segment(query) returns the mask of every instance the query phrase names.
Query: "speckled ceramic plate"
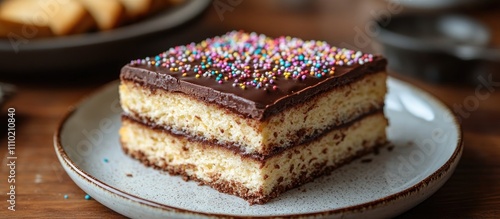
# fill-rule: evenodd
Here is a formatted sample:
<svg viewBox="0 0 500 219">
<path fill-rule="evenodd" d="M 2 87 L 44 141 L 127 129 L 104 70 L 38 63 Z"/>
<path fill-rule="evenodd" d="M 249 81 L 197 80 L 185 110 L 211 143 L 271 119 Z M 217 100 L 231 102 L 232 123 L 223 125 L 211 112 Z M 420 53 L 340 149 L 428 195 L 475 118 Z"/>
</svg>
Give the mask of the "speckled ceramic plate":
<svg viewBox="0 0 500 219">
<path fill-rule="evenodd" d="M 417 205 L 438 190 L 452 174 L 460 158 L 463 146 L 461 131 L 456 119 L 447 107 L 428 94 L 408 84 L 392 78 L 388 80 L 389 90 L 386 100 L 386 114 L 391 122 L 388 132 L 391 145 L 340 168 L 330 175 L 319 178 L 312 182 L 284 193 L 279 197 L 264 205 L 250 205 L 245 201 L 237 197 L 220 193 L 207 186 L 199 186 L 193 182 L 186 182 L 179 178 L 147 167 L 125 155 L 120 148 L 117 132 L 120 126 L 120 110 L 117 89 L 117 82 L 112 83 L 84 101 L 75 108 L 65 117 L 55 135 L 55 150 L 62 165 L 74 182 L 97 201 L 119 213 L 134 218 L 248 217 L 304 217 L 357 218 L 363 216 L 371 218 L 383 218 L 395 216 Z"/>
</svg>

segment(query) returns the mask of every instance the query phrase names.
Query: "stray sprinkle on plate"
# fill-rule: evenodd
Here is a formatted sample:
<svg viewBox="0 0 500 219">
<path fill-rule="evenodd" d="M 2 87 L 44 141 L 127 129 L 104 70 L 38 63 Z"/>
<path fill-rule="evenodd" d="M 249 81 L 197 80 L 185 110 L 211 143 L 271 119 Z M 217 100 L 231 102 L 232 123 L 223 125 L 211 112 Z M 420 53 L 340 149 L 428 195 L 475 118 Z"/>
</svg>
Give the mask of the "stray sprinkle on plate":
<svg viewBox="0 0 500 219">
<path fill-rule="evenodd" d="M 87 194 L 86 194 L 84 198 L 86 199 L 84 200 L 90 200 L 91 198 L 91 196 Z"/>
</svg>

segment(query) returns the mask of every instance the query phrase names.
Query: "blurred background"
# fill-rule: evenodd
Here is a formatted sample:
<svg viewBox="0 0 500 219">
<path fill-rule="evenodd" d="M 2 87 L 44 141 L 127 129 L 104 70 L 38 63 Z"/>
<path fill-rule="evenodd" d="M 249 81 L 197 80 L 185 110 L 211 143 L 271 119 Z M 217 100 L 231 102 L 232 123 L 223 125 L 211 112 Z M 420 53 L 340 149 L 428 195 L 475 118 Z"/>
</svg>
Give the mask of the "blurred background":
<svg viewBox="0 0 500 219">
<path fill-rule="evenodd" d="M 93 28 L 90 24 L 80 31 L 59 33 L 55 30 L 48 30 L 53 34 L 44 34 L 42 25 L 22 23 L 12 28 L 13 21 L 27 19 L 38 23 L 48 20 L 49 29 L 54 27 L 50 20 L 57 20 L 58 16 L 51 14 L 66 6 L 57 4 L 58 0 L 44 0 L 53 4 L 43 4 L 38 8 L 31 6 L 10 6 L 5 3 L 18 1 L 4 1 L 0 11 L 0 36 L 4 32 L 4 38 L 0 40 L 0 69 L 2 77 L 42 77 L 71 74 L 88 76 L 89 72 L 99 72 L 106 68 L 106 74 L 116 78 L 118 70 L 128 60 L 158 53 L 172 46 L 194 42 L 232 30 L 253 31 L 271 36 L 289 35 L 307 39 L 323 40 L 335 45 L 368 52 L 384 54 L 388 57 L 391 71 L 437 83 L 457 82 L 464 84 L 475 81 L 478 75 L 487 75 L 500 69 L 500 10 L 498 1 L 484 0 L 271 0 L 258 0 L 254 1 L 240 0 L 189 1 L 185 0 L 156 0 L 170 3 L 162 6 L 154 5 L 156 9 L 140 16 L 132 17 L 126 9 L 124 14 L 132 18 L 110 20 L 104 28 L 97 18 Z M 114 8 L 104 4 L 99 11 L 111 16 Z M 30 8 L 32 14 L 21 16 L 17 15 L 19 8 Z M 103 17 L 94 11 L 88 10 L 92 16 Z"/>
<path fill-rule="evenodd" d="M 212 0 L 152 0 L 153 4 L 140 5 L 140 1 L 82 1 L 95 3 L 63 5 L 59 2 L 75 2 L 71 0 L 2 0 L 0 5 L 0 101 L 4 102 L 2 113 L 9 107 L 15 108 L 18 131 L 18 143 L 22 166 L 18 166 L 21 177 L 26 212 L 43 212 L 46 201 L 62 215 L 82 212 L 95 217 L 108 218 L 116 216 L 114 212 L 95 202 L 55 200 L 62 187 L 82 196 L 81 192 L 61 169 L 52 147 L 52 136 L 60 121 L 71 106 L 103 85 L 118 79 L 121 67 L 133 59 L 155 55 L 173 46 L 195 42 L 234 30 L 254 31 L 273 37 L 288 35 L 305 39 L 324 40 L 330 44 L 366 52 L 383 54 L 388 58 L 390 75 L 409 82 L 428 91 L 439 98 L 454 111 L 462 124 L 466 146 L 462 160 L 450 181 L 431 198 L 401 217 L 420 218 L 430 215 L 447 215 L 451 217 L 482 217 L 498 218 L 500 201 L 500 165 L 497 160 L 500 155 L 500 95 L 497 91 L 500 87 L 500 1 L 490 0 Z M 38 174 L 45 174 L 44 189 L 30 182 Z M 6 137 L 1 137 L 1 144 L 5 145 Z"/>
</svg>

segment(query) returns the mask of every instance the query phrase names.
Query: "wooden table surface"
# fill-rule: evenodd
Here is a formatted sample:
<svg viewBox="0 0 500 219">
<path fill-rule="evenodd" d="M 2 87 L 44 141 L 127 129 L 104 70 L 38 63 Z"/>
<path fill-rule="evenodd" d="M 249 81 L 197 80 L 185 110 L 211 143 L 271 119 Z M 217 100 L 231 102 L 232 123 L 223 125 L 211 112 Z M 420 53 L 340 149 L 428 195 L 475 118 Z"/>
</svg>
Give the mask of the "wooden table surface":
<svg viewBox="0 0 500 219">
<path fill-rule="evenodd" d="M 15 212 L 8 210 L 8 182 L 7 137 L 5 133 L 0 137 L 2 162 L 0 170 L 0 218 L 28 217 L 47 218 L 61 217 L 68 218 L 121 218 L 123 217 L 94 200 L 84 200 L 85 194 L 65 173 L 58 161 L 53 148 L 53 134 L 63 116 L 69 107 L 107 82 L 117 79 L 119 66 L 108 66 L 111 70 L 91 72 L 82 76 L 67 74 L 58 79 L 44 79 L 38 76 L 34 79 L 4 78 L 18 87 L 17 95 L 2 107 L 1 114 L 3 129 L 7 130 L 7 108 L 15 108 L 16 130 L 16 205 Z M 454 174 L 444 186 L 427 200 L 400 216 L 400 218 L 442 217 L 447 218 L 500 218 L 500 87 L 497 82 L 487 99 L 478 101 L 478 107 L 459 115 L 464 132 L 465 146 L 462 158 Z M 187 33 L 200 33 L 208 35 L 234 29 L 240 29 L 265 33 L 273 36 L 282 35 L 292 35 L 310 39 L 322 39 L 334 44 L 344 43 L 351 44 L 355 42 L 356 27 L 363 27 L 371 18 L 370 11 L 384 10 L 385 4 L 380 1 L 346 0 L 340 1 L 316 1 L 310 5 L 297 7 L 283 6 L 282 1 L 277 0 L 268 2 L 258 1 L 231 1 L 238 3 L 222 13 L 218 13 L 213 4 L 197 21 L 176 31 Z M 429 84 L 418 80 L 402 77 L 406 80 L 430 92 L 451 107 L 475 97 L 477 84 L 470 86 Z M 498 25 L 494 20 L 500 20 L 496 18 L 485 18 L 493 24 Z M 362 49 L 373 52 L 371 44 Z M 230 1 L 216 0 L 220 2 L 229 5 Z"/>
</svg>

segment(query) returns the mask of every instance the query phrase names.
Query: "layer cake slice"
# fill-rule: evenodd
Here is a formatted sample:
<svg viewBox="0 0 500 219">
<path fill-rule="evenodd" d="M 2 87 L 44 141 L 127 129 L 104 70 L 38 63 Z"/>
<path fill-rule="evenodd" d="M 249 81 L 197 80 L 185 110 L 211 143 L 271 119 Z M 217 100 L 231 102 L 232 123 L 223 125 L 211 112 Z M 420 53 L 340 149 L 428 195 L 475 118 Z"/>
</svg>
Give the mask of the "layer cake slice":
<svg viewBox="0 0 500 219">
<path fill-rule="evenodd" d="M 223 36 L 211 38 L 196 44 L 174 47 L 156 56 L 132 61 L 122 68 L 120 91 L 121 104 L 124 111 L 120 136 L 123 149 L 126 153 L 148 165 L 209 185 L 222 192 L 239 196 L 253 204 L 262 204 L 285 191 L 303 184 L 373 150 L 387 141 L 385 132 L 387 121 L 383 113 L 384 99 L 386 92 L 386 60 L 382 57 L 332 46 L 323 41 L 307 41 L 290 37 L 271 38 L 253 33 L 231 32 Z"/>
</svg>

